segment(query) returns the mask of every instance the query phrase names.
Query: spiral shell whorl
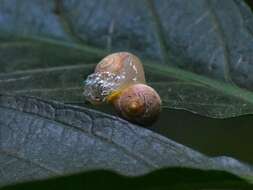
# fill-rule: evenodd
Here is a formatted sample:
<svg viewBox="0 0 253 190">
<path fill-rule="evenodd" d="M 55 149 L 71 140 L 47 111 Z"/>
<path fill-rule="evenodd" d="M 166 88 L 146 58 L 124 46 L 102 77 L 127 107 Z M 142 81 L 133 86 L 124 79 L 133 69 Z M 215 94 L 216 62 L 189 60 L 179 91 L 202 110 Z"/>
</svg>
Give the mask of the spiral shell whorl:
<svg viewBox="0 0 253 190">
<path fill-rule="evenodd" d="M 124 82 L 126 86 L 126 84 L 135 83 L 146 83 L 145 79 L 144 70 L 141 62 L 138 57 L 130 53 L 126 52 L 122 52 L 118 53 L 114 53 L 110 55 L 107 56 L 98 63 L 95 69 L 95 72 L 108 72 L 113 73 L 119 75 L 123 75 L 125 76 L 125 80 Z"/>
<path fill-rule="evenodd" d="M 124 118 L 131 121 L 144 125 L 149 125 L 153 123 L 158 117 L 160 113 L 161 105 L 161 100 L 159 96 L 154 89 L 144 84 L 136 84 L 131 86 L 130 86 L 122 91 L 120 96 L 114 102 L 114 106 L 117 112 Z"/>
<path fill-rule="evenodd" d="M 84 95 L 87 101 L 91 102 L 93 104 L 100 104 L 106 102 L 114 105 L 114 107 L 120 116 L 132 122 L 137 123 L 143 125 L 151 125 L 158 117 L 160 113 L 161 105 L 161 100 L 159 96 L 155 90 L 147 85 L 146 84 L 143 66 L 139 58 L 132 54 L 127 52 L 120 52 L 111 54 L 102 59 L 97 65 L 94 73 L 88 76 L 85 82 L 84 87 Z"/>
</svg>

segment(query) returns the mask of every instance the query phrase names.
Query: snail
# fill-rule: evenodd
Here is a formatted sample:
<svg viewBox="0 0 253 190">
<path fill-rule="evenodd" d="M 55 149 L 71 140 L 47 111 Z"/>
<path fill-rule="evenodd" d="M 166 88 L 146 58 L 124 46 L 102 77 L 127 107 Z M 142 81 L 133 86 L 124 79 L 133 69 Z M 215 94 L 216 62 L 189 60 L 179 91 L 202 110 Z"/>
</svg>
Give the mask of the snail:
<svg viewBox="0 0 253 190">
<path fill-rule="evenodd" d="M 104 103 L 108 103 L 113 105 L 117 113 L 123 118 L 134 123 L 145 125 L 150 125 L 156 121 L 160 113 L 161 109 L 161 101 L 160 97 L 156 91 L 152 88 L 146 84 L 145 76 L 143 67 L 141 62 L 139 58 L 131 53 L 125 52 L 117 52 L 109 55 L 102 59 L 96 66 L 94 73 L 88 76 L 84 83 L 84 95 L 87 101 L 95 105 L 98 105 Z"/>
</svg>

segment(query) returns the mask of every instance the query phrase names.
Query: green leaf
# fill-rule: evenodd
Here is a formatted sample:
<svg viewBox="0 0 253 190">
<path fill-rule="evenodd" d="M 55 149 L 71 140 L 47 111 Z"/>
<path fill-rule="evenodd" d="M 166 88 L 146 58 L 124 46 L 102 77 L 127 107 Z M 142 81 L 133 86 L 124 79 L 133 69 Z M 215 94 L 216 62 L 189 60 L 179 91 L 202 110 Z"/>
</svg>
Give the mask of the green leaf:
<svg viewBox="0 0 253 190">
<path fill-rule="evenodd" d="M 32 2 L 25 0 L 14 5 L 15 0 L 5 0 L 1 2 L 0 13 L 0 64 L 0 92 L 8 92 L 14 94 L 32 95 L 72 103 L 79 103 L 84 102 L 82 95 L 82 82 L 93 69 L 96 63 L 110 51 L 128 50 L 142 57 L 145 65 L 146 75 L 149 84 L 155 88 L 162 97 L 164 107 L 168 108 L 185 109 L 206 116 L 218 118 L 224 118 L 253 113 L 253 96 L 252 90 L 253 79 L 250 74 L 252 69 L 251 65 L 253 50 L 252 26 L 253 14 L 243 1 L 197 1 L 193 3 L 185 0 L 179 1 L 155 1 L 143 0 L 135 2 L 131 1 L 118 2 L 114 1 L 103 2 L 98 0 L 94 1 L 64 1 L 60 0 L 50 1 L 36 1 Z"/>
<path fill-rule="evenodd" d="M 67 176 L 55 178 L 47 180 L 38 181 L 14 185 L 3 188 L 0 190 L 18 190 L 24 189 L 28 190 L 33 189 L 39 190 L 40 189 L 60 189 L 64 190 L 71 189 L 79 190 L 84 189 L 144 189 L 154 189 L 158 190 L 163 189 L 175 189 L 181 190 L 185 189 L 190 190 L 205 189 L 209 189 L 213 188 L 218 189 L 232 189 L 236 188 L 245 189 L 249 189 L 253 187 L 245 181 L 237 177 L 226 172 L 217 171 L 211 170 L 205 171 L 196 169 L 182 168 L 174 168 L 176 167 L 158 170 L 147 175 L 136 177 L 135 178 L 123 176 L 116 173 L 102 170 Z"/>
<path fill-rule="evenodd" d="M 183 167 L 207 170 L 213 170 L 226 171 L 247 180 L 252 178 L 253 174 L 253 167 L 231 158 L 223 156 L 211 158 L 150 131 L 122 120 L 116 117 L 80 107 L 61 104 L 63 103 L 41 100 L 36 98 L 8 96 L 0 95 L 0 137 L 1 141 L 0 148 L 0 186 L 21 182 L 47 178 L 98 169 L 105 169 L 114 171 L 126 176 L 136 176 L 148 173 L 155 170 L 167 167 Z"/>
<path fill-rule="evenodd" d="M 12 94 L 0 96 L 0 182 L 1 186 L 18 182 L 39 179 L 97 169 L 106 169 L 115 171 L 125 175 L 141 175 L 160 168 L 177 166 L 190 168 L 224 170 L 246 179 L 252 179 L 253 167 L 228 157 L 208 157 L 143 128 L 139 128 L 121 119 L 84 108 L 62 104 L 66 103 L 79 104 L 85 101 L 82 95 L 82 82 L 93 70 L 97 62 L 108 53 L 118 51 L 130 51 L 141 57 L 144 63 L 147 80 L 162 96 L 164 107 L 189 110 L 195 113 L 211 117 L 224 118 L 253 113 L 253 87 L 252 66 L 253 42 L 252 13 L 243 1 L 236 0 L 232 1 L 205 0 L 192 2 L 187 0 L 156 1 L 146 0 L 135 1 L 69 0 L 43 0 L 31 1 L 1 0 L 0 5 L 0 94 Z M 45 100 L 24 97 L 19 95 L 37 96 Z M 53 102 L 49 100 L 57 100 L 63 103 Z"/>
</svg>

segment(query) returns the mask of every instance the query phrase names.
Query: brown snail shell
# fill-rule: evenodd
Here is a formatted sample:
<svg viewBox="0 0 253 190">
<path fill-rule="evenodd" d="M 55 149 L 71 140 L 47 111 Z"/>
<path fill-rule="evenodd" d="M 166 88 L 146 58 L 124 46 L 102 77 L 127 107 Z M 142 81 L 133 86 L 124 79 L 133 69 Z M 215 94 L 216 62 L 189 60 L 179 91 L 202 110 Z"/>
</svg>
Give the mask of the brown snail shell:
<svg viewBox="0 0 253 190">
<path fill-rule="evenodd" d="M 107 56 L 100 61 L 97 65 L 95 69 L 95 72 L 109 72 L 118 75 L 125 76 L 123 85 L 128 85 L 131 83 L 146 83 L 145 79 L 144 70 L 141 62 L 139 58 L 132 54 L 127 52 L 120 52 L 118 53 L 114 53 Z"/>
<path fill-rule="evenodd" d="M 158 117 L 161 109 L 161 100 L 159 96 L 155 90 L 147 85 L 146 84 L 143 66 L 139 58 L 132 54 L 127 52 L 120 52 L 118 53 L 114 53 L 103 58 L 97 65 L 94 73 L 89 76 L 86 81 L 85 86 L 84 95 L 88 101 L 89 101 L 93 104 L 98 104 L 103 102 L 107 102 L 113 104 L 118 114 L 122 117 L 132 122 L 144 125 L 152 124 Z"/>
<path fill-rule="evenodd" d="M 143 84 L 134 84 L 129 86 L 122 90 L 121 94 L 113 101 L 113 104 L 119 115 L 126 119 L 135 123 L 141 124 L 144 125 L 149 125 L 156 121 L 160 113 L 161 109 L 161 100 L 159 96 L 155 90 L 147 85 Z"/>
</svg>

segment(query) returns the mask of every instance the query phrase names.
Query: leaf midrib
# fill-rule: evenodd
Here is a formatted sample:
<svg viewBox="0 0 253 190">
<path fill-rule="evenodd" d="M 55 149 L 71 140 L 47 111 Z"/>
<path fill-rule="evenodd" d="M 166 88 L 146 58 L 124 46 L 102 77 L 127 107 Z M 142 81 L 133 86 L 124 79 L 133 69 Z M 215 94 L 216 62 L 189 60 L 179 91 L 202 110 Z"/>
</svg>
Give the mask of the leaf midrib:
<svg viewBox="0 0 253 190">
<path fill-rule="evenodd" d="M 196 82 L 207 86 L 217 90 L 221 92 L 222 93 L 239 98 L 251 104 L 253 104 L 253 94 L 251 91 L 237 87 L 238 86 L 233 86 L 221 81 L 217 81 L 213 79 L 202 76 L 189 71 L 187 71 L 174 67 L 156 64 L 154 61 L 145 60 L 144 59 L 143 64 L 146 69 L 150 69 L 153 73 L 157 73 L 161 75 L 168 76 L 168 75 L 181 80 Z M 19 38 L 19 39 L 36 41 L 58 46 L 62 46 L 64 47 L 76 49 L 76 50 L 85 52 L 87 53 L 96 55 L 98 57 L 103 57 L 108 53 L 107 51 L 96 48 L 91 47 L 78 44 L 73 44 L 68 42 L 64 42 L 52 39 L 37 37 L 39 36 L 33 36 L 29 37 L 25 36 L 23 36 Z"/>
<path fill-rule="evenodd" d="M 225 94 L 233 96 L 241 99 L 253 104 L 253 93 L 248 90 L 244 89 L 234 86 L 226 84 L 225 82 L 219 81 L 212 79 L 187 71 L 182 70 L 174 67 L 162 66 L 155 64 L 153 64 L 149 62 L 149 64 L 145 63 L 144 62 L 145 67 L 146 67 L 153 70 L 153 72 L 159 72 L 159 74 L 162 74 L 168 76 L 168 74 L 170 74 L 177 79 L 196 82 L 207 86 L 217 90 Z"/>
</svg>

